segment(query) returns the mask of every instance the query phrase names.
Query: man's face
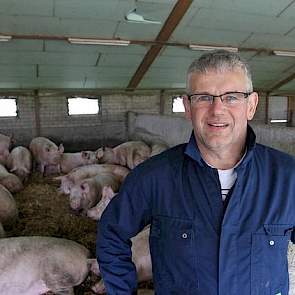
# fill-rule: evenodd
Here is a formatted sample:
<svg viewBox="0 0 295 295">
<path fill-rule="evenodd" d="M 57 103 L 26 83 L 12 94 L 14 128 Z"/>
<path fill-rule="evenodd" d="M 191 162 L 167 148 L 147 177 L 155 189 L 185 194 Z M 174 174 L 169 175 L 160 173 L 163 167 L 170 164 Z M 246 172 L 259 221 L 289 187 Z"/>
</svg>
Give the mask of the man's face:
<svg viewBox="0 0 295 295">
<path fill-rule="evenodd" d="M 224 150 L 233 151 L 235 147 L 239 148 L 244 144 L 246 137 L 247 121 L 252 119 L 254 115 L 258 101 L 258 95 L 254 92 L 247 98 L 237 104 L 229 106 L 224 105 L 220 98 L 215 98 L 212 104 L 201 105 L 195 104 L 191 104 L 187 96 L 184 96 L 185 113 L 187 118 L 192 121 L 194 132 L 199 148 L 206 152 L 210 150 L 216 152 Z M 239 69 L 219 72 L 212 70 L 205 74 L 195 73 L 190 76 L 190 86 L 191 94 L 196 93 L 204 93 L 214 95 L 220 95 L 225 93 L 238 91 L 243 92 L 247 92 L 247 81 L 244 72 Z"/>
</svg>

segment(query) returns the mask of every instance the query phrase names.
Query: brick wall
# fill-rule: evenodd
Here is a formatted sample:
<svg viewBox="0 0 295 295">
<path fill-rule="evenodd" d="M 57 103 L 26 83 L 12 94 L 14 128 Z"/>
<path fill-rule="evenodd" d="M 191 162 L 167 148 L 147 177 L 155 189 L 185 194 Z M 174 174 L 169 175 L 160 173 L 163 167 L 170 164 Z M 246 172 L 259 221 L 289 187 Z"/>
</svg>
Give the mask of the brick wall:
<svg viewBox="0 0 295 295">
<path fill-rule="evenodd" d="M 38 135 L 49 137 L 57 143 L 63 142 L 67 151 L 72 151 L 80 149 L 95 149 L 100 146 L 105 144 L 114 145 L 126 140 L 128 136 L 127 131 L 127 112 L 131 111 L 136 113 L 157 114 L 170 115 L 177 117 L 184 117 L 184 114 L 172 114 L 172 96 L 179 95 L 183 93 L 175 92 L 166 92 L 162 93 L 158 92 L 140 93 L 135 93 L 109 94 L 101 96 L 101 113 L 97 115 L 68 116 L 66 96 L 39 96 L 39 103 L 35 104 L 36 100 L 34 97 L 18 97 L 18 106 L 19 116 L 16 118 L 0 118 L 0 132 L 6 134 L 13 134 L 17 141 L 17 145 L 28 145 L 33 137 Z M 258 123 L 264 123 L 265 105 L 265 98 L 262 96 L 260 100 L 254 121 Z M 38 130 L 38 119 L 36 123 L 35 112 L 39 108 L 40 127 Z M 160 98 L 162 94 L 162 103 Z"/>
</svg>

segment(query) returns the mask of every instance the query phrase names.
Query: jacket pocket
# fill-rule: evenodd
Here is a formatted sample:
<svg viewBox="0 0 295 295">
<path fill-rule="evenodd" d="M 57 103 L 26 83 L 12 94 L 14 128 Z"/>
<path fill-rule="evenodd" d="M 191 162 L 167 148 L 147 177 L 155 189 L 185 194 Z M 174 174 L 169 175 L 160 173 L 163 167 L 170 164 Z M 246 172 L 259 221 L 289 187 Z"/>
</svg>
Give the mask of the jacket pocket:
<svg viewBox="0 0 295 295">
<path fill-rule="evenodd" d="M 292 226 L 276 224 L 265 224 L 262 231 L 252 234 L 251 259 L 251 295 L 288 295 L 289 284 L 288 275 L 288 269 L 287 252 Z"/>
<path fill-rule="evenodd" d="M 166 289 L 187 291 L 191 289 L 196 290 L 197 286 L 196 267 L 196 259 L 194 243 L 195 239 L 194 235 L 193 224 L 191 220 L 187 220 L 162 216 L 158 216 L 153 219 L 151 228 L 150 237 L 151 252 L 153 267 L 153 271 L 155 287 L 161 289 Z"/>
</svg>

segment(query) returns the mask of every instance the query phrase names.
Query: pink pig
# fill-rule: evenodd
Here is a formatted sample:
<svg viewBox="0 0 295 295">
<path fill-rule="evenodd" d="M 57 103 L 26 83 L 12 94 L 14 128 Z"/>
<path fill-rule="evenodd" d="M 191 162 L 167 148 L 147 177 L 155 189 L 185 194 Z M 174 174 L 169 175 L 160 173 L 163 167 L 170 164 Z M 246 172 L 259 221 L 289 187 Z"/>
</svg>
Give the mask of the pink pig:
<svg viewBox="0 0 295 295">
<path fill-rule="evenodd" d="M 46 166 L 55 165 L 57 165 L 59 173 L 60 171 L 60 164 L 62 155 L 64 151 L 64 147 L 61 143 L 59 147 L 53 142 L 47 138 L 43 137 L 35 137 L 31 142 L 29 147 L 33 155 L 34 161 L 40 166 L 39 168 L 42 175 L 44 175 L 45 169 L 46 171 Z"/>
<path fill-rule="evenodd" d="M 12 137 L 11 136 L 7 136 L 3 134 L 0 134 L 0 164 L 5 165 L 6 165 L 7 158 L 9 154 L 9 149 L 11 145 L 12 141 Z"/>
<path fill-rule="evenodd" d="M 13 149 L 10 153 L 7 160 L 7 164 L 6 165 L 10 172 L 14 173 L 15 174 L 23 181 L 27 181 L 30 174 L 32 170 L 32 156 L 30 152 L 27 148 L 22 146 L 18 146 Z"/>
</svg>

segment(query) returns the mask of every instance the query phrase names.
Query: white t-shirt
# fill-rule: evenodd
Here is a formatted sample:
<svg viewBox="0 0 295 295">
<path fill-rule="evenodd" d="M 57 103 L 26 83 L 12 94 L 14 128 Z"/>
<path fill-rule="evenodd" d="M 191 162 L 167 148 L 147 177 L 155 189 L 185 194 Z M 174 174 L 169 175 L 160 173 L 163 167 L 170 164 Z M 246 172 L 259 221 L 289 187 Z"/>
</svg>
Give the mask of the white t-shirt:
<svg viewBox="0 0 295 295">
<path fill-rule="evenodd" d="M 237 174 L 234 168 L 238 166 L 246 155 L 247 151 L 246 150 L 242 158 L 241 159 L 233 168 L 229 169 L 221 170 L 222 169 L 217 169 L 218 171 L 219 179 L 221 186 L 221 191 L 222 199 L 224 202 L 227 196 L 227 195 L 234 184 L 237 178 Z M 206 162 L 209 167 L 216 168 L 212 166 Z"/>
<path fill-rule="evenodd" d="M 234 169 L 235 168 L 230 168 L 232 169 L 222 170 L 218 169 L 219 180 L 221 185 L 221 190 L 222 200 L 224 201 L 226 198 L 228 193 L 234 184 L 236 180 L 237 176 L 237 174 Z"/>
</svg>

